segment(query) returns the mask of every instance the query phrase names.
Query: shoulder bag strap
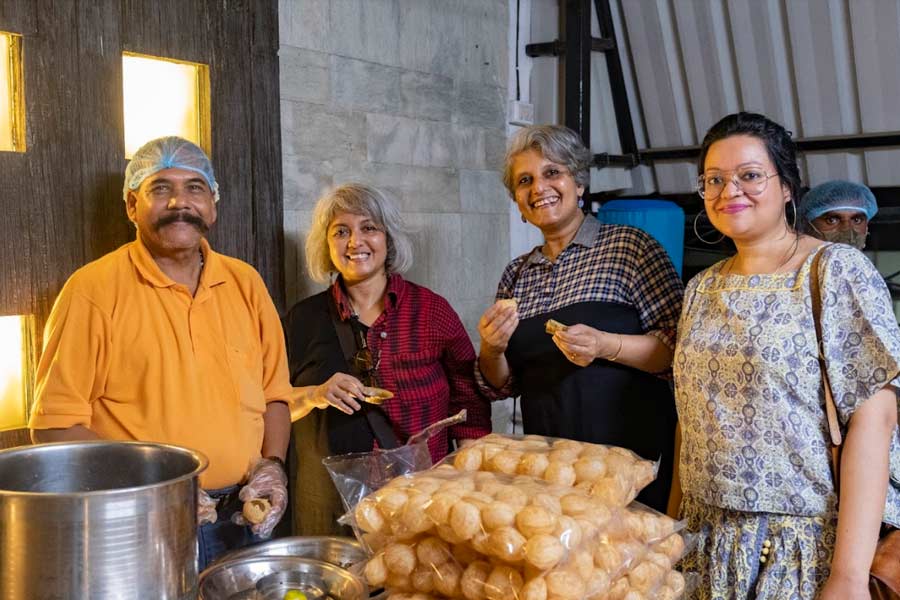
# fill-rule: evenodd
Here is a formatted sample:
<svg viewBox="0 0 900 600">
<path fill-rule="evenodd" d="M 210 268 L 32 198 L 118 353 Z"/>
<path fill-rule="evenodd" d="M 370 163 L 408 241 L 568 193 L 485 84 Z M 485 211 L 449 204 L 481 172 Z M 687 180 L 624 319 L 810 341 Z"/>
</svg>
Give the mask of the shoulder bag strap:
<svg viewBox="0 0 900 600">
<path fill-rule="evenodd" d="M 824 252 L 824 248 L 820 248 L 813 259 L 809 272 L 812 308 L 816 337 L 817 349 L 816 349 L 824 384 L 826 417 L 831 441 L 832 467 L 836 493 L 839 491 L 840 457 L 840 447 L 842 443 L 842 437 L 836 407 L 824 357 L 823 346 L 823 338 L 821 321 L 822 303 L 822 294 L 819 282 L 819 268 L 820 260 Z"/>
<path fill-rule="evenodd" d="M 380 407 L 361 402 L 361 410 L 380 448 L 387 449 L 395 448 L 401 445 L 386 415 Z M 350 323 L 341 319 L 332 293 L 328 293 L 328 303 L 329 311 L 338 339 L 341 349 L 347 363 L 347 371 L 357 375 L 352 366 L 352 358 L 358 350 L 357 344 Z"/>
</svg>

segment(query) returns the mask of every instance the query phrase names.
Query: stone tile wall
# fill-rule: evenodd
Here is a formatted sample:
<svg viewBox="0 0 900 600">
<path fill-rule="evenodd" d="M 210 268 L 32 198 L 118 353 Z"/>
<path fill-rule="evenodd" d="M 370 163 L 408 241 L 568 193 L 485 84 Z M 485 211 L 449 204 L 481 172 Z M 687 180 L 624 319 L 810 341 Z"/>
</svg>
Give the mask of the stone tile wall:
<svg viewBox="0 0 900 600">
<path fill-rule="evenodd" d="M 477 320 L 492 299 L 500 275 L 510 256 L 510 202 L 498 174 L 506 141 L 505 116 L 507 89 L 508 0 L 280 0 L 280 51 L 287 305 L 321 289 L 306 277 L 302 248 L 316 199 L 325 188 L 352 180 L 381 186 L 396 198 L 414 231 L 415 261 L 407 277 L 448 298 L 477 344 Z"/>
</svg>

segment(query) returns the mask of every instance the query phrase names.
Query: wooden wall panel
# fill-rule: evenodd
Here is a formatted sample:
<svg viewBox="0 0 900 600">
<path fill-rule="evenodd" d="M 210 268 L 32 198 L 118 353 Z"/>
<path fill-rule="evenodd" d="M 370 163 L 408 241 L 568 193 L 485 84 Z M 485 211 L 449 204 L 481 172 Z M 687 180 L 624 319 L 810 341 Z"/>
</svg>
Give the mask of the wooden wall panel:
<svg viewBox="0 0 900 600">
<path fill-rule="evenodd" d="M 0 199 L 5 213 L 0 223 L 0 314 L 34 313 L 42 323 L 63 283 L 75 269 L 133 238 L 133 228 L 125 216 L 121 193 L 124 169 L 121 52 L 130 51 L 204 63 L 210 66 L 211 90 L 212 159 L 222 190 L 219 221 L 211 234 L 211 242 L 218 251 L 244 259 L 258 268 L 279 308 L 283 308 L 283 255 L 277 7 L 277 0 L 1 0 L 0 29 L 24 34 L 27 153 L 0 153 Z"/>
<path fill-rule="evenodd" d="M 277 0 L 0 0 L 0 30 L 23 34 L 26 107 L 26 153 L 0 153 L 0 315 L 34 313 L 41 328 L 60 289 L 74 270 L 134 238 L 134 230 L 125 214 L 122 195 L 124 160 L 121 52 L 128 51 L 209 64 L 211 85 L 212 160 L 222 192 L 218 221 L 209 238 L 214 249 L 247 261 L 258 269 L 279 309 L 284 309 L 282 202 Z M 21 431 L 0 435 L 0 448 L 26 440 Z"/>
</svg>

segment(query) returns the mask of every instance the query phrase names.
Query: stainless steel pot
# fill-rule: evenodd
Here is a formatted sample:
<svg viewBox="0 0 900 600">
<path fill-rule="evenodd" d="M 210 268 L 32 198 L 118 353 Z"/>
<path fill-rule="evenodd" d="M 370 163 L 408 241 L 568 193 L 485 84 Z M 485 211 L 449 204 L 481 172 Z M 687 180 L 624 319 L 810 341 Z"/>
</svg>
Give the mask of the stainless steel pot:
<svg viewBox="0 0 900 600">
<path fill-rule="evenodd" d="M 22 600 L 30 597 L 51 600 L 99 598 L 124 599 L 184 600 L 197 597 L 197 556 L 196 495 L 199 475 L 209 463 L 202 454 L 183 448 L 155 443 L 98 441 L 27 446 L 0 452 L 0 600 Z"/>
</svg>

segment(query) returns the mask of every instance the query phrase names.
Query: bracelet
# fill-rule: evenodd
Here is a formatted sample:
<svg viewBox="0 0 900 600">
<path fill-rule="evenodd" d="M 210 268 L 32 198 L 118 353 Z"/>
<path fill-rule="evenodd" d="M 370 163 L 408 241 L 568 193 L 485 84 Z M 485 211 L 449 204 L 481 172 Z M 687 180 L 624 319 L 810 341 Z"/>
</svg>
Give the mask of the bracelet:
<svg viewBox="0 0 900 600">
<path fill-rule="evenodd" d="M 607 359 L 608 361 L 612 362 L 616 362 L 622 350 L 623 346 L 623 336 L 620 334 L 616 334 L 619 342 L 618 347 L 616 351 L 613 356 Z"/>
</svg>

